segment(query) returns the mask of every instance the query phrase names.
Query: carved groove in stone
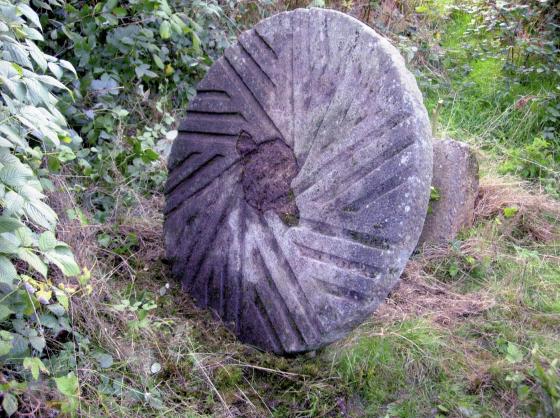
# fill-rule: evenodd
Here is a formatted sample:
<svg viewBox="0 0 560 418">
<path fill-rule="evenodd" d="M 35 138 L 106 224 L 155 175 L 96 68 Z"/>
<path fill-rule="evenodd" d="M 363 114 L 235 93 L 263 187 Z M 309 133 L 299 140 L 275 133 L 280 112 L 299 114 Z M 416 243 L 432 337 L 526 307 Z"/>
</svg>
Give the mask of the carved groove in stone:
<svg viewBox="0 0 560 418">
<path fill-rule="evenodd" d="M 431 136 L 427 115 L 415 83 L 395 49 L 375 32 L 352 18 L 334 11 L 311 9 L 284 13 L 271 17 L 245 33 L 212 67 L 197 87 L 197 94 L 191 101 L 169 159 L 169 178 L 166 186 L 165 235 L 167 256 L 173 273 L 200 306 L 212 309 L 243 341 L 282 354 L 314 350 L 342 337 L 373 312 L 394 285 L 417 241 L 426 212 L 431 178 Z"/>
</svg>

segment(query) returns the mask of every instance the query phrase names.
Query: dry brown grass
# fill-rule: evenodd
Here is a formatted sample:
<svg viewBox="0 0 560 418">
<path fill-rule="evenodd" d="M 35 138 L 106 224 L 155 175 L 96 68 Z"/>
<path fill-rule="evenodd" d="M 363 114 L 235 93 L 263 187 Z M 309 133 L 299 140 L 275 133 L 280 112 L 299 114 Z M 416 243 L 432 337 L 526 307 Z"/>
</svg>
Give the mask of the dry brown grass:
<svg viewBox="0 0 560 418">
<path fill-rule="evenodd" d="M 410 260 L 407 266 L 399 284 L 393 291 L 385 304 L 381 305 L 375 314 L 376 319 L 382 322 L 390 323 L 417 317 L 426 317 L 441 326 L 451 327 L 461 320 L 470 317 L 481 314 L 495 305 L 495 300 L 492 295 L 484 291 L 462 294 L 456 292 L 451 285 L 431 279 L 427 281 L 427 274 L 424 270 L 426 260 Z"/>
<path fill-rule="evenodd" d="M 496 178 L 490 177 L 481 179 L 478 198 L 475 209 L 475 218 L 480 221 L 503 215 L 503 209 L 508 208 L 516 208 L 517 212 L 513 218 L 508 220 L 508 225 L 503 231 L 503 235 L 511 236 L 516 229 L 527 234 L 529 238 L 541 242 L 550 242 L 560 239 L 560 202 L 537 190 L 532 190 L 528 183 L 509 180 L 505 178 Z"/>
<path fill-rule="evenodd" d="M 268 393 L 246 378 L 257 372 L 263 381 L 290 381 L 299 388 L 311 383 L 321 385 L 300 372 L 298 364 L 259 354 L 238 342 L 233 335 L 207 312 L 198 310 L 187 296 L 178 290 L 178 285 L 171 281 L 171 293 L 160 299 L 154 325 L 141 330 L 131 337 L 128 326 L 135 314 L 115 311 L 116 296 L 128 285 L 133 285 L 138 293 L 144 290 L 156 295 L 169 278 L 167 269 L 161 262 L 164 252 L 161 211 L 163 200 L 159 194 L 147 199 L 138 198 L 137 205 L 112 219 L 104 225 L 94 224 L 83 225 L 77 220 L 69 220 L 65 210 L 78 206 L 63 178 L 56 178 L 57 192 L 50 195 L 50 202 L 60 216 L 59 239 L 66 241 L 74 250 L 78 262 L 92 271 L 92 295 L 73 298 L 72 315 L 74 326 L 110 354 L 124 366 L 123 383 L 134 390 L 142 390 L 138 383 L 150 377 L 149 365 L 157 361 L 163 365 L 166 375 L 159 389 L 179 411 L 204 410 L 208 407 L 203 394 L 214 394 L 216 402 L 211 412 L 223 416 L 249 416 L 266 412 L 266 405 L 274 401 L 275 392 Z M 368 325 L 344 344 L 348 344 L 363 333 L 379 332 L 380 327 L 409 319 L 424 318 L 447 335 L 464 321 L 472 320 L 495 306 L 498 295 L 491 293 L 489 288 L 463 293 L 458 290 L 457 283 L 442 282 L 437 269 L 458 255 L 479 260 L 508 256 L 503 249 L 504 243 L 525 240 L 551 242 L 558 238 L 559 204 L 545 195 L 529 191 L 523 183 L 491 178 L 482 180 L 475 213 L 480 228 L 474 236 L 464 239 L 459 246 L 428 246 L 410 260 L 399 284 L 373 317 L 373 326 Z M 473 363 L 466 368 L 473 373 L 468 380 L 477 388 L 488 384 L 488 371 L 479 347 L 471 347 L 474 354 L 462 356 Z M 134 234 L 138 241 L 130 253 L 124 255 L 98 245 L 97 236 L 101 233 L 111 233 L 115 240 Z M 81 364 L 80 377 L 82 386 L 94 388 L 101 382 L 95 365 Z M 238 386 L 222 387 L 216 382 L 233 367 L 244 371 Z M 502 210 L 507 207 L 515 207 L 519 210 L 514 217 L 506 219 Z M 467 348 L 465 341 L 457 341 L 458 347 Z"/>
<path fill-rule="evenodd" d="M 420 253 L 410 259 L 398 285 L 392 292 L 386 303 L 379 308 L 374 316 L 382 322 L 391 322 L 400 321 L 413 317 L 427 317 L 436 324 L 451 327 L 462 319 L 483 313 L 495 305 L 495 296 L 487 290 L 473 292 L 465 294 L 457 293 L 455 284 L 444 283 L 436 279 L 434 271 L 452 257 L 459 254 L 463 257 L 470 257 L 477 261 L 510 258 L 515 262 L 515 257 L 505 252 L 503 246 L 509 242 L 532 241 L 548 243 L 560 240 L 560 203 L 543 193 L 536 191 L 531 191 L 527 183 L 492 177 L 482 179 L 475 208 L 475 223 L 484 223 L 482 230 L 475 236 L 466 239 L 460 243 L 459 248 L 453 248 L 449 245 L 425 246 Z M 504 218 L 504 208 L 516 208 L 517 212 L 512 218 Z M 498 222 L 485 222 L 494 218 Z"/>
</svg>

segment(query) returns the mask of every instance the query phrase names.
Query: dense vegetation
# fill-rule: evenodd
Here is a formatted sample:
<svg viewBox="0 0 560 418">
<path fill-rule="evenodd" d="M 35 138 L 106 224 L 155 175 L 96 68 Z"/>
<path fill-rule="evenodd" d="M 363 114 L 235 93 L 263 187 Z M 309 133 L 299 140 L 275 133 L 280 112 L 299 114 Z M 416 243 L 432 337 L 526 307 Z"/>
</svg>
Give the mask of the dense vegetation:
<svg viewBox="0 0 560 418">
<path fill-rule="evenodd" d="M 1 406 L 6 416 L 54 416 L 59 412 L 72 416 L 403 416 L 560 416 L 560 25 L 560 8 L 554 0 L 477 1 L 473 0 L 286 1 L 140 0 L 119 1 L 43 0 L 0 0 L 0 379 Z M 426 247 L 410 260 L 401 284 L 375 316 L 345 340 L 314 355 L 288 359 L 261 353 L 241 344 L 208 313 L 197 310 L 177 286 L 162 263 L 161 190 L 166 177 L 164 161 L 196 82 L 240 31 L 274 12 L 308 5 L 336 8 L 359 18 L 390 39 L 401 50 L 423 93 L 436 137 L 450 136 L 473 145 L 480 157 L 482 178 L 475 225 L 447 247 Z"/>
</svg>

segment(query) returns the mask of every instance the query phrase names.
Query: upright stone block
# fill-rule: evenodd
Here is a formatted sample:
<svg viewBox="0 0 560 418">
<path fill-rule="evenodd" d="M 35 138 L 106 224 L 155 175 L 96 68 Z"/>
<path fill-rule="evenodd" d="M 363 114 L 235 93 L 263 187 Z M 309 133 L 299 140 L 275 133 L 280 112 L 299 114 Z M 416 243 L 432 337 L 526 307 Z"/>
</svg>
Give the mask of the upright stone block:
<svg viewBox="0 0 560 418">
<path fill-rule="evenodd" d="M 478 174 L 478 162 L 473 150 L 466 144 L 453 140 L 448 139 L 444 140 L 433 140 L 433 177 L 432 184 L 437 190 L 439 198 L 430 203 L 430 209 L 425 221 L 424 227 L 419 242 L 419 246 L 425 243 L 440 244 L 453 240 L 461 229 L 469 227 L 473 225 L 475 200 L 478 194 L 479 179 Z"/>
<path fill-rule="evenodd" d="M 355 19 L 333 10 L 311 9 L 282 13 L 265 20 L 239 37 L 239 41 L 217 60 L 199 85 L 169 156 L 169 178 L 166 186 L 165 237 L 167 254 L 173 273 L 201 307 L 212 308 L 243 341 L 280 354 L 303 352 L 316 349 L 345 335 L 374 311 L 397 281 L 419 237 L 427 208 L 432 169 L 431 133 L 428 117 L 416 84 L 396 49 L 385 39 Z"/>
</svg>

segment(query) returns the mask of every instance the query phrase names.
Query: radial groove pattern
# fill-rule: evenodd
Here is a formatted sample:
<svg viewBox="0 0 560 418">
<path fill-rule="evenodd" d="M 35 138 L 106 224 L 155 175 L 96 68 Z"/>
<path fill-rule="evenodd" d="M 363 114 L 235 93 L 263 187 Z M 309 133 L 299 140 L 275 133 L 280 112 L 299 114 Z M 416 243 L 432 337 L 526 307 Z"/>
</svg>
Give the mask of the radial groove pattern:
<svg viewBox="0 0 560 418">
<path fill-rule="evenodd" d="M 431 176 L 431 136 L 427 115 L 413 77 L 408 73 L 398 52 L 385 40 L 357 20 L 333 11 L 313 9 L 282 13 L 264 21 L 240 36 L 238 43 L 227 50 L 199 84 L 171 153 L 166 191 L 165 232 L 167 255 L 174 273 L 200 306 L 213 309 L 243 341 L 278 353 L 294 353 L 316 349 L 345 335 L 375 310 L 398 279 L 419 237 L 426 212 Z"/>
</svg>

